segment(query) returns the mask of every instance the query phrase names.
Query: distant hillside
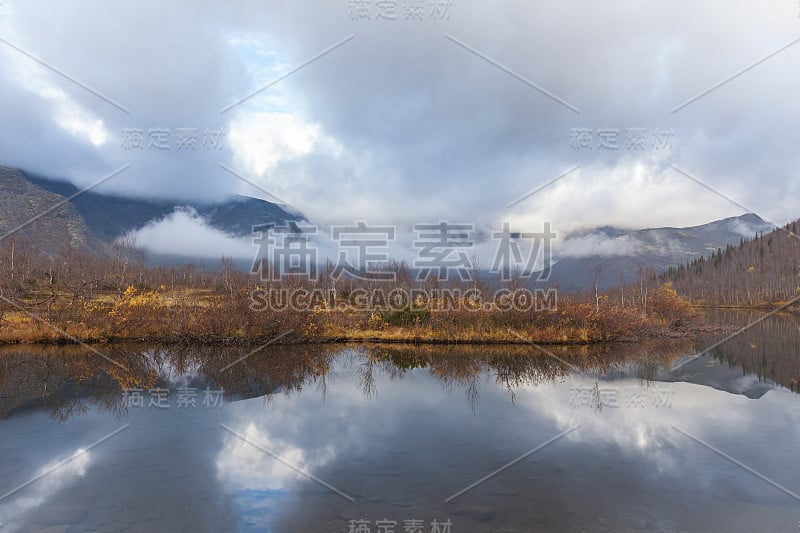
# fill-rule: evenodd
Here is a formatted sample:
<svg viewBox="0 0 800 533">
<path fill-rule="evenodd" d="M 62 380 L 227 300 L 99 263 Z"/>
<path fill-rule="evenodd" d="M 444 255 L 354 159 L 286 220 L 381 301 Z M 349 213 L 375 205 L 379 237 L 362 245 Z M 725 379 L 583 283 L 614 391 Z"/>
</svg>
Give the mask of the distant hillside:
<svg viewBox="0 0 800 533">
<path fill-rule="evenodd" d="M 0 242 L 0 246 L 10 246 L 12 242 L 17 246 L 27 246 L 42 251 L 54 251 L 65 246 L 86 249 L 99 250 L 104 246 L 94 235 L 84 219 L 73 205 L 64 202 L 64 197 L 46 190 L 30 182 L 22 172 L 4 167 L 0 167 L 0 237 L 6 237 Z M 5 236 L 13 231 L 12 235 Z"/>
<path fill-rule="evenodd" d="M 685 264 L 667 270 L 662 276 L 663 281 L 672 281 L 675 288 L 694 302 L 715 305 L 758 305 L 788 302 L 800 295 L 800 237 L 797 233 L 800 221 L 796 221 L 783 228 L 761 233 L 749 239 L 742 239 L 736 244 L 720 247 L 709 257 L 698 258 Z"/>
<path fill-rule="evenodd" d="M 273 203 L 253 198 L 238 196 L 221 203 L 208 205 L 184 203 L 173 201 L 128 198 L 85 191 L 69 201 L 65 200 L 81 190 L 72 184 L 29 175 L 22 171 L 0 166 L 0 237 L 44 213 L 48 213 L 14 233 L 15 242 L 21 244 L 27 242 L 41 252 L 50 253 L 64 246 L 99 251 L 127 232 L 141 228 L 151 221 L 163 218 L 183 206 L 191 207 L 212 227 L 234 236 L 249 236 L 253 225 L 274 222 L 303 220 L 302 216 Z M 51 212 L 46 211 L 59 204 L 63 204 Z"/>
<path fill-rule="evenodd" d="M 635 281 L 643 270 L 660 272 L 710 254 L 720 248 L 739 243 L 742 238 L 763 231 L 771 231 L 773 227 L 754 214 L 746 214 L 741 216 L 729 218 L 694 227 L 680 228 L 669 227 L 639 230 L 627 230 L 611 227 L 604 227 L 571 234 L 565 238 L 562 248 L 569 256 L 558 258 L 552 270 L 551 281 L 557 283 L 561 289 L 574 290 L 588 289 L 594 285 L 596 267 L 600 267 L 599 285 L 603 289 L 621 285 L 621 274 L 626 284 Z M 599 255 L 596 248 L 611 250 Z"/>
<path fill-rule="evenodd" d="M 149 222 L 163 217 L 173 212 L 177 207 L 186 206 L 193 208 L 211 227 L 236 236 L 250 236 L 253 225 L 287 220 L 296 221 L 304 219 L 301 215 L 290 212 L 278 205 L 259 199 L 242 196 L 236 196 L 226 202 L 215 204 L 195 204 L 183 202 L 141 199 L 101 194 L 93 191 L 87 191 L 73 199 L 71 203 L 84 219 L 93 233 L 101 240 L 110 242 L 129 231 L 141 228 Z M 68 182 L 50 180 L 40 177 L 28 176 L 28 180 L 45 190 L 68 198 L 80 190 Z"/>
</svg>

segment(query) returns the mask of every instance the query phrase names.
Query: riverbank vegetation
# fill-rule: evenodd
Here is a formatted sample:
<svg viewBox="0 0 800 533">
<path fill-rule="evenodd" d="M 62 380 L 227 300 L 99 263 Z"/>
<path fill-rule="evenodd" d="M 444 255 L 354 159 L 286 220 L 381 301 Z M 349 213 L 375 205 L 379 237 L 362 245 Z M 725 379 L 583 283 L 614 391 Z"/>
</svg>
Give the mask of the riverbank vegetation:
<svg viewBox="0 0 800 533">
<path fill-rule="evenodd" d="M 43 257 L 20 245 L 0 249 L 0 343 L 128 342 L 139 341 L 191 344 L 258 344 L 274 339 L 280 343 L 369 341 L 433 343 L 522 343 L 571 344 L 639 340 L 643 338 L 684 336 L 704 325 L 695 310 L 667 283 L 660 285 L 654 278 L 626 291 L 584 295 L 558 293 L 557 287 L 529 288 L 519 276 L 505 283 L 476 277 L 474 281 L 445 282 L 436 280 L 416 281 L 410 269 L 402 262 L 385 265 L 394 275 L 393 282 L 331 278 L 331 265 L 314 280 L 287 278 L 270 282 L 236 268 L 233 261 L 224 258 L 212 268 L 147 266 L 133 247 L 121 243 L 105 256 L 65 249 L 61 254 Z M 271 301 L 272 295 L 282 295 L 281 306 Z M 398 292 L 408 296 L 405 301 L 390 296 Z"/>
</svg>

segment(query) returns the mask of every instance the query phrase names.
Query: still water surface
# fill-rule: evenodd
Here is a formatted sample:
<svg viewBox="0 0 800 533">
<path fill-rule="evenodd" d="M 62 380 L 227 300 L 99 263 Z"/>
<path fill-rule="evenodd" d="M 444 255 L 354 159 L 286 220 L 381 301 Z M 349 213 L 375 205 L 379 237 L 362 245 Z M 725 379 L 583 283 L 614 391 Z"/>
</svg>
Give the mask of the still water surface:
<svg viewBox="0 0 800 533">
<path fill-rule="evenodd" d="M 269 347 L 236 363 L 250 351 L 243 348 L 168 348 L 128 345 L 103 351 L 120 365 L 114 365 L 79 347 L 5 348 L 0 356 L 0 531 L 358 531 L 362 532 L 581 531 L 797 531 L 800 520 L 800 352 L 800 320 L 776 315 L 706 354 L 697 355 L 724 335 L 698 341 L 597 347 L 547 348 L 549 355 L 531 347 L 469 347 L 355 346 Z M 714 320 L 745 325 L 762 315 L 718 312 Z"/>
</svg>

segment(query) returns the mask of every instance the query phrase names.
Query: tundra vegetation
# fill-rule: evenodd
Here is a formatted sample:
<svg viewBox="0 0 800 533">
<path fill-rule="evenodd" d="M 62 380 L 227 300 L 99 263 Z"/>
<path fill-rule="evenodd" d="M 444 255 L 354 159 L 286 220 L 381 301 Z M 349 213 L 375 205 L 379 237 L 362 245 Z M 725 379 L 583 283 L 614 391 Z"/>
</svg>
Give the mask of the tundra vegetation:
<svg viewBox="0 0 800 533">
<path fill-rule="evenodd" d="M 462 282 L 435 280 L 418 281 L 405 263 L 388 263 L 383 268 L 395 273 L 394 282 L 332 277 L 333 265 L 323 268 L 315 281 L 287 276 L 275 281 L 263 281 L 261 277 L 237 269 L 233 261 L 224 257 L 212 269 L 189 265 L 170 267 L 148 266 L 131 242 L 118 242 L 106 254 L 89 253 L 66 247 L 59 253 L 44 256 L 29 244 L 10 237 L 0 248 L 0 343 L 128 342 L 139 341 L 185 344 L 257 344 L 281 335 L 280 343 L 371 341 L 432 343 L 515 343 L 574 344 L 616 341 L 637 341 L 644 338 L 685 336 L 705 327 L 700 315 L 666 282 L 662 284 L 652 272 L 643 272 L 636 284 L 604 292 L 595 289 L 586 294 L 559 294 L 535 305 L 520 308 L 509 301 L 510 295 L 526 285 L 517 275 L 507 282 L 478 279 Z M 303 308 L 255 305 L 254 294 L 319 292 L 335 296 L 318 300 Z M 415 299 L 404 305 L 362 305 L 350 296 L 359 291 L 366 294 L 397 289 L 434 296 Z M 506 299 L 488 299 L 477 306 L 467 294 L 493 294 L 503 288 Z M 438 298 L 443 291 L 462 295 L 454 299 Z M 551 286 L 546 294 L 556 294 Z"/>
</svg>

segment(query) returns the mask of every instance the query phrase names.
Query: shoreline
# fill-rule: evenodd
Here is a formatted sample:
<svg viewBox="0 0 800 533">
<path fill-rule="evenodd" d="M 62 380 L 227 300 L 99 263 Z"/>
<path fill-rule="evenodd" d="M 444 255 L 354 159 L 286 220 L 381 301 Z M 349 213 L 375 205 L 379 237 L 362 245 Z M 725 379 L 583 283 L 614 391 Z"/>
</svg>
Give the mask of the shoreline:
<svg viewBox="0 0 800 533">
<path fill-rule="evenodd" d="M 392 337 L 388 336 L 345 336 L 307 337 L 273 340 L 279 335 L 217 338 L 213 337 L 165 337 L 157 336 L 135 337 L 73 338 L 62 337 L 51 339 L 0 339 L 0 346 L 77 346 L 84 345 L 88 347 L 139 344 L 149 344 L 167 346 L 228 346 L 232 347 L 272 345 L 277 346 L 301 346 L 347 344 L 393 344 L 418 345 L 518 346 L 532 345 L 553 346 L 585 346 L 611 344 L 635 344 L 646 340 L 661 339 L 690 339 L 700 335 L 712 333 L 724 328 L 705 328 L 683 332 L 669 331 L 640 336 L 585 340 L 581 339 L 557 340 L 548 339 L 486 338 L 446 338 L 411 336 Z"/>
<path fill-rule="evenodd" d="M 783 313 L 797 316 L 800 315 L 800 307 L 794 307 L 797 303 L 784 302 L 779 304 L 770 304 L 766 303 L 762 304 L 743 305 L 733 304 L 715 305 L 695 304 L 691 304 L 693 308 L 705 310 L 721 309 L 728 310 L 757 311 L 766 311 L 771 312 L 773 311 L 777 314 Z"/>
</svg>

